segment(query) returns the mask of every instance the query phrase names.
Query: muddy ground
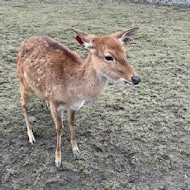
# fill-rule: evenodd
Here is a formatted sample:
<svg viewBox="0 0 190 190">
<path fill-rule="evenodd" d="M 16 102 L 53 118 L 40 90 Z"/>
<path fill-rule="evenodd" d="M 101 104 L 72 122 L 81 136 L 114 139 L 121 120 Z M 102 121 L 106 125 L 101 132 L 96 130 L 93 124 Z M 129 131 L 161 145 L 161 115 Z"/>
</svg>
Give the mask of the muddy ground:
<svg viewBox="0 0 190 190">
<path fill-rule="evenodd" d="M 15 189 L 24 190 L 28 189 L 42 190 L 91 190 L 95 189 L 100 190 L 104 189 L 115 190 L 186 190 L 190 189 L 190 9 L 173 6 L 163 6 L 128 3 L 91 3 L 80 1 L 79 3 L 66 1 L 18 1 L 0 0 L 0 39 L 1 43 L 0 50 L 0 150 L 0 173 L 1 179 L 0 190 L 7 190 Z M 34 146 L 29 144 L 23 115 L 20 106 L 19 83 L 16 73 L 16 65 L 15 61 L 18 47 L 23 39 L 36 35 L 45 35 L 60 41 L 79 53 L 84 60 L 88 52 L 75 41 L 71 26 L 81 29 L 93 34 L 100 35 L 107 34 L 135 26 L 140 27 L 135 39 L 126 45 L 128 59 L 143 80 L 137 88 L 127 88 L 121 84 L 110 82 L 102 95 L 95 100 L 86 104 L 77 114 L 77 124 L 76 131 L 80 153 L 78 157 L 73 157 L 70 142 L 70 135 L 67 120 L 63 121 L 65 126 L 62 141 L 62 167 L 58 170 L 54 164 L 54 157 L 56 142 L 56 133 L 53 121 L 49 110 L 44 109 L 40 100 L 36 96 L 29 106 L 29 114 L 37 119 L 31 123 L 36 139 Z M 113 138 L 113 144 L 109 141 Z"/>
</svg>

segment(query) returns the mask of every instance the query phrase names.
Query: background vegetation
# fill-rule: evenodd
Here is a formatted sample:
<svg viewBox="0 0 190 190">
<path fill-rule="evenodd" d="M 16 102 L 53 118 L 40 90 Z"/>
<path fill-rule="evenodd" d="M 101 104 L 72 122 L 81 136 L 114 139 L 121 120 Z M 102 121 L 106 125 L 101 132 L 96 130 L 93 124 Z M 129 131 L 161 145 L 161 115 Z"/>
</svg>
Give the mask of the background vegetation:
<svg viewBox="0 0 190 190">
<path fill-rule="evenodd" d="M 48 189 L 57 190 L 61 189 L 68 190 L 106 189 L 159 190 L 185 190 L 190 189 L 190 151 L 189 147 L 190 143 L 190 60 L 190 19 L 189 8 L 182 8 L 174 6 L 158 6 L 118 2 L 100 1 L 92 3 L 88 1 L 41 1 L 28 1 L 20 0 L 14 1 L 0 0 L 0 39 L 1 43 L 0 50 L 0 137 L 0 172 L 1 178 L 0 189 L 4 190 L 15 189 Z M 51 37 L 63 43 L 80 54 L 84 60 L 88 52 L 74 40 L 74 35 L 70 28 L 73 26 L 93 34 L 100 35 L 109 34 L 117 31 L 136 26 L 140 27 L 135 39 L 126 46 L 129 60 L 143 80 L 137 88 L 127 88 L 120 84 L 110 82 L 102 96 L 87 104 L 78 112 L 76 132 L 79 146 L 81 152 L 78 158 L 74 158 L 72 154 L 68 124 L 66 118 L 64 123 L 65 127 L 63 136 L 62 157 L 62 167 L 58 170 L 54 165 L 54 155 L 56 143 L 56 133 L 50 111 L 43 108 L 39 99 L 35 97 L 30 105 L 30 115 L 36 116 L 36 120 L 31 123 L 37 141 L 32 147 L 28 142 L 24 118 L 20 106 L 19 83 L 16 73 L 16 57 L 18 47 L 22 40 L 35 35 L 43 35 Z M 113 145 L 109 142 L 113 138 Z"/>
</svg>

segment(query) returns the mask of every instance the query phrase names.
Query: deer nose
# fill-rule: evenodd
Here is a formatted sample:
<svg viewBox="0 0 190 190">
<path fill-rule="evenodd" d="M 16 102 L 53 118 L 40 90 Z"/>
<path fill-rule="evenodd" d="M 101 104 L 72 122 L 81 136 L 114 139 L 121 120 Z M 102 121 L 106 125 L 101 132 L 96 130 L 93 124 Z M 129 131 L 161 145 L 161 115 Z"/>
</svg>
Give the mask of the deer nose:
<svg viewBox="0 0 190 190">
<path fill-rule="evenodd" d="M 140 77 L 136 76 L 132 76 L 134 77 L 131 77 L 133 84 L 136 85 L 141 81 Z"/>
</svg>

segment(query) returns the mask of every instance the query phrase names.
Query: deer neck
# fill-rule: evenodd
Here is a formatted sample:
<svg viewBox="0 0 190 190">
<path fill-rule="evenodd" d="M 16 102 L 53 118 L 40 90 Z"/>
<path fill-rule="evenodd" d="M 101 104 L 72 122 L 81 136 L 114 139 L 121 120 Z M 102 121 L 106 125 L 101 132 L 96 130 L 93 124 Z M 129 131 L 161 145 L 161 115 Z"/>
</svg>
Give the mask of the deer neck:
<svg viewBox="0 0 190 190">
<path fill-rule="evenodd" d="M 88 94 L 88 96 L 93 97 L 91 98 L 98 96 L 103 90 L 107 82 L 107 78 L 100 74 L 96 69 L 96 67 L 97 61 L 92 53 L 89 53 L 85 61 L 84 60 L 84 65 L 81 73 L 82 73 L 83 76 L 81 77 L 86 81 L 82 84 L 84 84 L 84 88 L 85 90 Z"/>
<path fill-rule="evenodd" d="M 105 86 L 107 82 L 107 78 L 99 72 L 96 68 L 97 61 L 93 54 L 91 53 L 89 53 L 84 63 L 85 70 L 88 72 L 89 78 L 90 80 L 90 78 L 95 82 L 97 82 L 97 84 L 102 85 L 104 85 Z"/>
</svg>

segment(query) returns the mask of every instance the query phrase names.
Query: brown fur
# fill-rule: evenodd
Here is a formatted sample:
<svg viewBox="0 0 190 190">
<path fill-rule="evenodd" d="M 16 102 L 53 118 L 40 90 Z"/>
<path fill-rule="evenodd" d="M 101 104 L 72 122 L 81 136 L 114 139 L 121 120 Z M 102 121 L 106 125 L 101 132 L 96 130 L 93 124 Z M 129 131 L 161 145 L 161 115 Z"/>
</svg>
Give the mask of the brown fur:
<svg viewBox="0 0 190 190">
<path fill-rule="evenodd" d="M 67 110 L 71 133 L 71 142 L 73 150 L 75 153 L 79 151 L 76 143 L 74 127 L 74 119 L 75 111 L 83 105 L 84 101 L 89 100 L 99 95 L 103 90 L 107 81 L 107 77 L 116 80 L 125 80 L 132 84 L 131 77 L 137 75 L 133 69 L 128 63 L 124 47 L 120 43 L 116 37 L 112 36 L 102 36 L 100 37 L 92 36 L 77 29 L 73 29 L 82 39 L 85 43 L 89 43 L 91 51 L 83 64 L 80 56 L 60 43 L 47 37 L 33 37 L 23 41 L 19 49 L 17 60 L 17 71 L 20 82 L 20 88 L 22 107 L 26 122 L 29 140 L 32 144 L 35 140 L 29 122 L 27 110 L 27 104 L 34 93 L 39 96 L 44 100 L 48 100 L 50 103 L 50 107 L 57 131 L 57 146 L 55 160 L 56 165 L 59 166 L 61 162 L 61 136 L 63 127 L 62 122 L 62 116 L 61 114 L 63 110 Z M 106 53 L 114 57 L 114 61 L 109 62 L 105 60 Z"/>
</svg>

